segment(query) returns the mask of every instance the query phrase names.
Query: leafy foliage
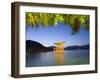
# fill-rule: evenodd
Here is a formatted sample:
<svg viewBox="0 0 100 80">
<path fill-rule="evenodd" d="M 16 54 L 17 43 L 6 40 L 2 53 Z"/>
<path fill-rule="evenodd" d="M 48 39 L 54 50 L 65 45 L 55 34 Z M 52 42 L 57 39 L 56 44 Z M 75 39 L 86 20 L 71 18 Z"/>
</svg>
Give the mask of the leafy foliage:
<svg viewBox="0 0 100 80">
<path fill-rule="evenodd" d="M 51 13 L 53 14 L 49 13 L 40 13 L 26 12 L 26 24 L 28 25 L 32 25 L 34 27 L 38 27 L 40 25 L 44 25 L 42 26 L 46 27 L 50 26 L 55 27 L 56 24 L 57 26 L 57 23 L 61 22 L 67 25 L 71 25 L 70 26 L 72 29 L 72 34 L 74 34 L 79 31 L 81 26 L 88 30 L 89 28 L 89 15 L 82 15 L 68 14 L 55 14 Z"/>
</svg>

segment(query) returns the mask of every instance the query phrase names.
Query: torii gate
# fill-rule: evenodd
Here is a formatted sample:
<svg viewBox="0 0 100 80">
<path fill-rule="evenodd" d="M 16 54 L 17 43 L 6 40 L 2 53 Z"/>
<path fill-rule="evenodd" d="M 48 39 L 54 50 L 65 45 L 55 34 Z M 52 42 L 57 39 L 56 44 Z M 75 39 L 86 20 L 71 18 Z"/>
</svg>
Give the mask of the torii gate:
<svg viewBox="0 0 100 80">
<path fill-rule="evenodd" d="M 54 43 L 56 47 L 54 48 L 54 52 L 57 52 L 55 53 L 59 52 L 58 53 L 63 52 L 64 52 L 64 43 L 66 42 L 56 42 L 58 43 Z"/>
</svg>

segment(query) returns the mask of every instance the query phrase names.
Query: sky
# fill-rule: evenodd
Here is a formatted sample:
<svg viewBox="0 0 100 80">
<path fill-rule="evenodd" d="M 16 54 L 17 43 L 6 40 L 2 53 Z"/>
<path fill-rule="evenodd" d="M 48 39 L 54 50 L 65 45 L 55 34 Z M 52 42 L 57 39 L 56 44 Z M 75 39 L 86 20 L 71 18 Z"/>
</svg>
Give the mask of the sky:
<svg viewBox="0 0 100 80">
<path fill-rule="evenodd" d="M 81 27 L 79 32 L 73 35 L 72 34 L 71 35 L 72 31 L 69 25 L 66 25 L 62 23 L 58 23 L 57 25 L 53 27 L 54 26 L 50 26 L 46 27 L 42 26 L 38 27 L 38 28 L 27 25 L 26 30 L 26 40 L 30 40 L 38 42 L 47 47 L 50 46 L 54 46 L 54 43 L 57 42 L 63 42 L 64 40 L 65 44 L 65 47 L 75 45 L 84 45 L 89 44 L 89 30 L 87 30 L 82 27 Z"/>
</svg>

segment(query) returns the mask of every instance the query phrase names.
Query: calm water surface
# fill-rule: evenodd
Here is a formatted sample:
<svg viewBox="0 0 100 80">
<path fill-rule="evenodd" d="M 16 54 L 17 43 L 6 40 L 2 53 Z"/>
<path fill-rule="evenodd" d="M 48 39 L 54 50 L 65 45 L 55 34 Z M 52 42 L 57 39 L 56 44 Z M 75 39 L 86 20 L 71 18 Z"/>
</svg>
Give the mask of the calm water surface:
<svg viewBox="0 0 100 80">
<path fill-rule="evenodd" d="M 43 66 L 53 66 L 57 65 L 55 66 L 60 65 L 74 65 L 85 64 L 89 64 L 89 50 L 65 50 L 64 53 L 54 53 L 53 51 L 44 53 L 31 54 L 26 56 L 26 67 L 30 67 Z"/>
</svg>

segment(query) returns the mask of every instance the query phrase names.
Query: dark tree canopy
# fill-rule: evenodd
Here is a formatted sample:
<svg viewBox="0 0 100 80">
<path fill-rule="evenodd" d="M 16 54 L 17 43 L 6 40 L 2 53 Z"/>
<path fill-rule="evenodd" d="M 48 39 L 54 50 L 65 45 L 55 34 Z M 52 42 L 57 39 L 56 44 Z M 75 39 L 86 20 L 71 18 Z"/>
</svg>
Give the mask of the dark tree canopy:
<svg viewBox="0 0 100 80">
<path fill-rule="evenodd" d="M 46 27 L 50 26 L 55 27 L 55 25 L 58 25 L 56 24 L 60 22 L 66 24 L 66 25 L 70 25 L 70 26 L 72 29 L 72 34 L 74 34 L 80 30 L 80 27 L 83 27 L 88 30 L 89 28 L 89 15 L 82 15 L 68 14 L 57 14 L 53 13 L 55 14 L 51 13 L 38 13 L 30 12 L 26 12 L 26 25 L 32 25 L 34 27 L 39 27 L 41 25 L 45 27 Z"/>
</svg>

